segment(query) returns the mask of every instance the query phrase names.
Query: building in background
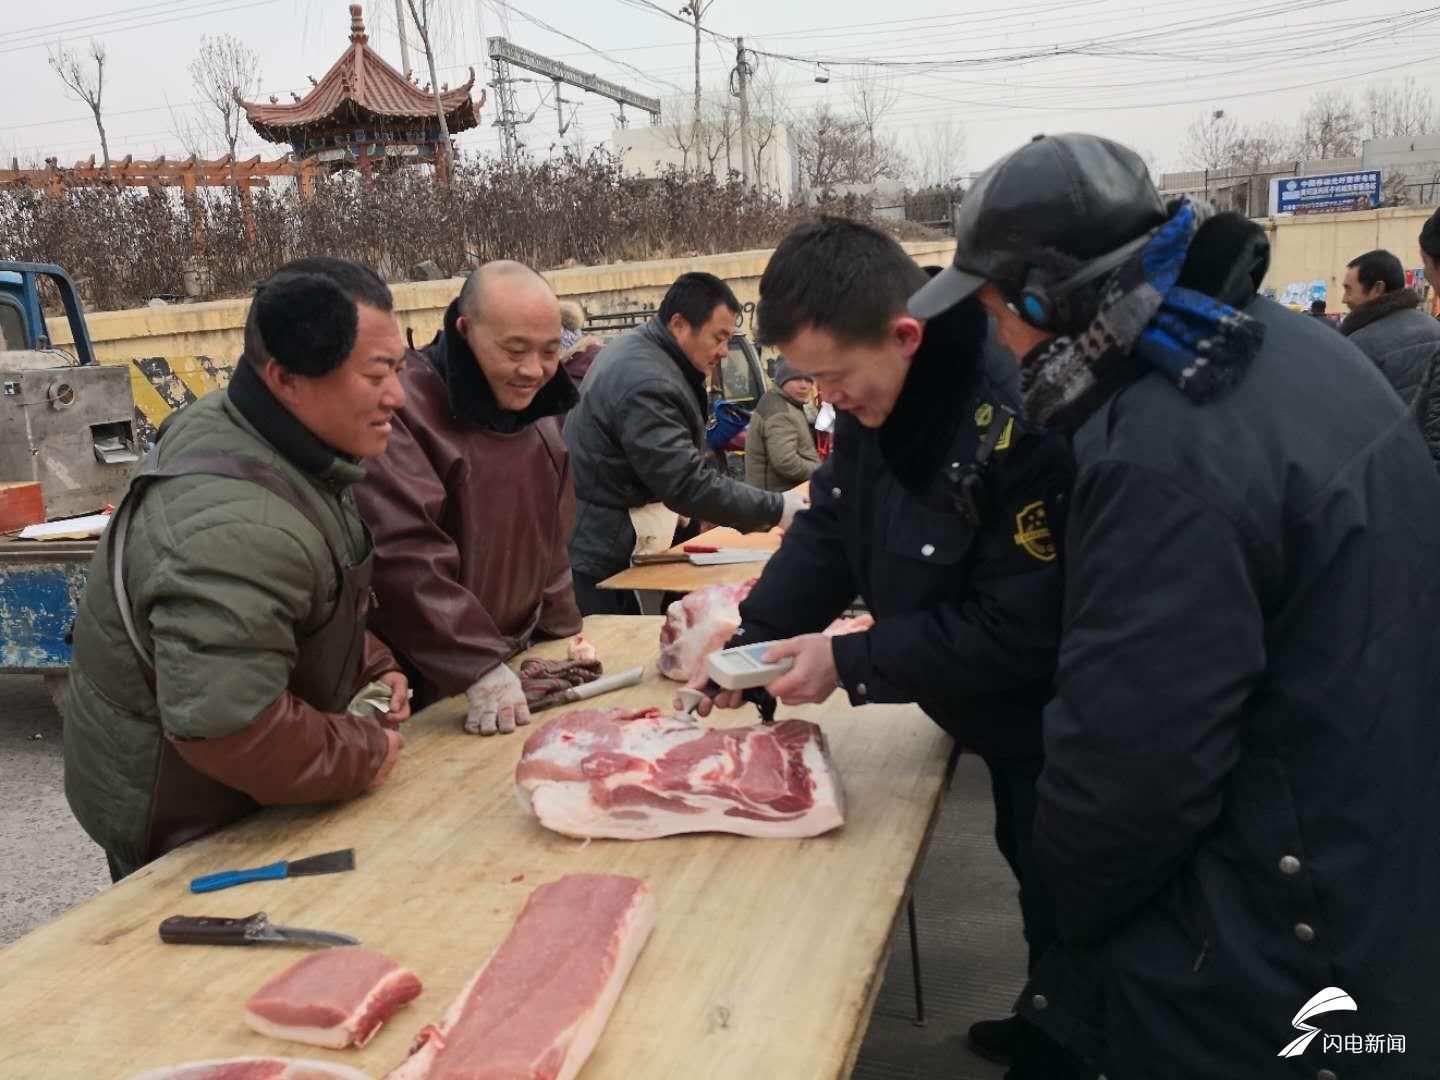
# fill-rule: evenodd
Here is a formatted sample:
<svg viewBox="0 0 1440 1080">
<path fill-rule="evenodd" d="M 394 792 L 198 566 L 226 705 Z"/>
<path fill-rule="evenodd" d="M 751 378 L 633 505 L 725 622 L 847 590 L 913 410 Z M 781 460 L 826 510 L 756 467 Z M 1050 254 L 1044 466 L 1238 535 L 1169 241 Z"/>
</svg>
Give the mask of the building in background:
<svg viewBox="0 0 1440 1080">
<path fill-rule="evenodd" d="M 732 171 L 739 175 L 741 168 L 741 138 L 738 130 L 731 131 L 728 138 L 702 120 L 702 135 L 688 150 L 682 150 L 673 124 L 616 128 L 611 141 L 626 173 L 655 178 L 671 168 L 703 171 L 710 168 L 710 158 L 714 156 L 714 174 L 721 179 Z M 784 123 L 755 118 L 751 124 L 752 152 L 760 161 L 759 174 L 755 180 L 762 189 L 778 194 L 788 203 L 798 190 L 799 168 L 790 131 Z"/>
<path fill-rule="evenodd" d="M 1358 157 L 1303 161 L 1275 162 L 1257 166 L 1164 173 L 1157 182 L 1163 197 L 1172 198 L 1187 195 L 1208 200 L 1219 209 L 1260 217 L 1283 212 L 1275 197 L 1290 179 L 1345 175 L 1353 185 L 1365 185 L 1364 173 L 1381 173 L 1382 205 L 1434 205 L 1440 202 L 1440 134 L 1365 140 Z M 1327 209 L 1346 209 L 1338 204 Z"/>
</svg>

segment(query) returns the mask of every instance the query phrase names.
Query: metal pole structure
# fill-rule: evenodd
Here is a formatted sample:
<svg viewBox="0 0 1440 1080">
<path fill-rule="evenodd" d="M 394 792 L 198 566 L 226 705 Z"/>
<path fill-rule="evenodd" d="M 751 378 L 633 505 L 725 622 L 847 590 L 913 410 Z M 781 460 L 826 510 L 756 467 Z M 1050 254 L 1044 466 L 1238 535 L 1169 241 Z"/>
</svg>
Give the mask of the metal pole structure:
<svg viewBox="0 0 1440 1080">
<path fill-rule="evenodd" d="M 497 117 L 494 124 L 501 130 L 504 157 L 507 163 L 513 165 L 517 157 L 516 136 L 517 119 L 513 97 L 513 88 L 509 70 L 509 64 L 504 60 L 492 59 L 492 79 L 497 101 Z"/>
<path fill-rule="evenodd" d="M 746 60 L 743 36 L 737 38 L 737 68 L 740 109 L 741 144 L 741 167 L 742 181 L 747 187 L 751 183 L 752 171 L 751 136 L 751 125 L 749 105 L 749 84 L 748 79 L 750 72 Z M 756 177 L 757 185 L 760 178 Z"/>
<path fill-rule="evenodd" d="M 410 62 L 408 46 L 405 29 L 405 16 L 403 6 L 403 0 L 395 0 L 396 13 L 402 68 L 402 73 L 408 77 L 412 70 Z"/>
</svg>

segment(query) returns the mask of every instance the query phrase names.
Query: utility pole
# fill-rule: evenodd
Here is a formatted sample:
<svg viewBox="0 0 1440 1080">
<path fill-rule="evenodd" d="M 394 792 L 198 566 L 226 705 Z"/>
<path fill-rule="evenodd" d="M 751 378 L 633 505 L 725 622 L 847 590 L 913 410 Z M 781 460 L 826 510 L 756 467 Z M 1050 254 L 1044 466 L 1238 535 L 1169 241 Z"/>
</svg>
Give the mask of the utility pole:
<svg viewBox="0 0 1440 1080">
<path fill-rule="evenodd" d="M 405 30 L 405 16 L 403 6 L 403 0 L 395 0 L 396 16 L 402 66 L 402 73 L 408 77 L 412 70 L 410 62 L 408 46 Z"/>
<path fill-rule="evenodd" d="M 697 132 L 701 121 L 702 94 L 701 81 L 701 40 L 703 16 L 713 4 L 715 0 L 691 0 L 680 9 L 680 14 L 692 16 L 694 28 L 694 101 L 693 124 Z"/>
<path fill-rule="evenodd" d="M 737 50 L 736 73 L 740 106 L 741 150 L 741 171 L 743 184 L 748 187 L 751 182 L 752 167 L 750 114 L 749 105 L 749 76 L 753 73 L 746 60 L 743 35 L 737 39 Z"/>
</svg>

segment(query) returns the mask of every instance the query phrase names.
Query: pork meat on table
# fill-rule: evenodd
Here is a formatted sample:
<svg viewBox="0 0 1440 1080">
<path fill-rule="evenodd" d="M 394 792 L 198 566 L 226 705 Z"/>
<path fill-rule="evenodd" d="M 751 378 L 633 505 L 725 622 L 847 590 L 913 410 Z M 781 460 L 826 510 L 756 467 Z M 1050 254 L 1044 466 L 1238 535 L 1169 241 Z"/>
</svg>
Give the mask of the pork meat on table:
<svg viewBox="0 0 1440 1080">
<path fill-rule="evenodd" d="M 343 947 L 320 950 L 304 957 L 257 989 L 245 1006 L 245 1022 L 253 1029 L 266 1036 L 335 1049 L 365 1045 L 395 1012 L 420 994 L 423 987 L 415 974 L 379 952 L 361 947 Z"/>
<path fill-rule="evenodd" d="M 659 710 L 588 709 L 566 713 L 542 725 L 526 742 L 515 776 L 521 799 L 547 829 L 582 838 L 649 839 L 682 833 L 723 832 L 755 837 L 798 838 L 816 836 L 844 824 L 843 793 L 819 726 L 792 718 L 773 725 L 727 728 L 707 727 L 686 716 L 662 714 Z"/>
<path fill-rule="evenodd" d="M 645 881 L 617 875 L 574 874 L 535 888 L 506 939 L 464 988 L 439 1023 L 421 1030 L 409 1057 L 385 1080 L 572 1080 L 592 1053 L 656 919 L 656 903 Z"/>
<path fill-rule="evenodd" d="M 318 1061 L 271 1057 L 247 1057 L 231 1059 L 200 1061 L 148 1070 L 132 1076 L 127 1080 L 374 1080 L 369 1075 L 351 1067 Z"/>
</svg>

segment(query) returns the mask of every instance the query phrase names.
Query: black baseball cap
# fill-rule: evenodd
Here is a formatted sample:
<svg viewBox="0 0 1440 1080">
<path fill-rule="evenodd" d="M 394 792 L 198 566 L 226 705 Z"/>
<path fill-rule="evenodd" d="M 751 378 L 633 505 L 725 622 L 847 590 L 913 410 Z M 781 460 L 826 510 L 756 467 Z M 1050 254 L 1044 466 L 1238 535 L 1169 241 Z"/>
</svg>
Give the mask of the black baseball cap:
<svg viewBox="0 0 1440 1080">
<path fill-rule="evenodd" d="M 1165 207 L 1139 154 L 1117 143 L 1094 135 L 1070 133 L 1051 136 L 1040 135 L 986 169 L 966 193 L 955 215 L 957 246 L 952 266 L 939 273 L 909 299 L 908 310 L 915 318 L 930 319 L 977 292 L 986 281 L 993 281 L 1006 297 L 1018 295 L 1023 284 L 1025 253 L 1049 248 L 1084 262 L 1099 259 L 1154 229 L 1166 219 Z"/>
</svg>

